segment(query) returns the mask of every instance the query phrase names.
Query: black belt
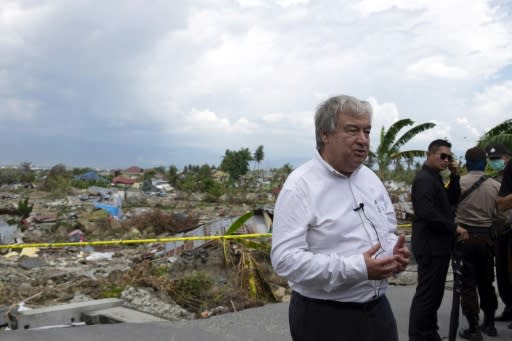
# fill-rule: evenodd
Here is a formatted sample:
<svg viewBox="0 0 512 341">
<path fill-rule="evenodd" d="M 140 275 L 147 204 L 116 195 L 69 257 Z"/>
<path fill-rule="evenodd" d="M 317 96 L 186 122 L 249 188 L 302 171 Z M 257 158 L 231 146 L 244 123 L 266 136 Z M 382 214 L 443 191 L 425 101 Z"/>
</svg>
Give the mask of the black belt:
<svg viewBox="0 0 512 341">
<path fill-rule="evenodd" d="M 492 226 L 490 227 L 485 227 L 473 226 L 460 223 L 459 224 L 459 225 L 467 230 L 469 234 L 474 235 L 490 235 L 492 230 Z"/>
<path fill-rule="evenodd" d="M 301 300 L 307 302 L 311 302 L 324 305 L 340 308 L 368 311 L 374 308 L 378 304 L 383 301 L 384 295 L 379 296 L 369 301 L 361 303 L 357 302 L 343 302 L 330 300 L 318 299 L 306 297 L 293 290 L 292 295 Z"/>
</svg>

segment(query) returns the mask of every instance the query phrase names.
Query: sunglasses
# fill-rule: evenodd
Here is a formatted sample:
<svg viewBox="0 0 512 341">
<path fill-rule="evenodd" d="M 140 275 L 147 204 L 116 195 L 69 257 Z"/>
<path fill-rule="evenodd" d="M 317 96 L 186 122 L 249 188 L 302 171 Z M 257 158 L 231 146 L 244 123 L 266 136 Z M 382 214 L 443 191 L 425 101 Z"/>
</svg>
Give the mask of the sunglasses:
<svg viewBox="0 0 512 341">
<path fill-rule="evenodd" d="M 448 160 L 448 161 L 452 161 L 453 159 L 451 155 L 450 154 L 442 153 L 440 155 L 440 159 L 443 160 L 449 159 Z"/>
</svg>

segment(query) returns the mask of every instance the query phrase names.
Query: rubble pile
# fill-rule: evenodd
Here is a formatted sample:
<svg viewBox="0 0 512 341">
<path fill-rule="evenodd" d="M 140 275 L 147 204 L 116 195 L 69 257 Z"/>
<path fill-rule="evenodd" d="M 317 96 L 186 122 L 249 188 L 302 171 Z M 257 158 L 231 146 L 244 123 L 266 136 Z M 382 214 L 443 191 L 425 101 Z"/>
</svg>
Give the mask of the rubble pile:
<svg viewBox="0 0 512 341">
<path fill-rule="evenodd" d="M 266 303 L 261 299 L 250 297 L 237 287 L 236 264 L 226 264 L 226 246 L 218 242 L 213 242 L 191 250 L 170 254 L 163 243 L 147 243 L 123 245 L 99 245 L 54 247 L 0 248 L 0 312 L 23 306 L 32 308 L 111 297 L 123 298 L 127 306 L 170 320 L 206 317 L 222 312 L 239 310 Z M 22 198 L 28 198 L 33 207 L 29 217 L 18 223 L 9 215 L 0 215 L 0 244 L 86 242 L 105 240 L 127 240 L 171 237 L 176 233 L 191 230 L 204 223 L 242 215 L 250 209 L 244 204 L 224 204 L 203 202 L 201 194 L 189 196 L 179 193 L 169 196 L 146 195 L 138 191 L 127 191 L 122 210 L 122 218 L 116 219 L 105 210 L 94 208 L 99 199 L 108 206 L 110 202 L 102 194 L 103 198 L 80 191 L 66 197 L 54 199 L 46 192 L 29 189 L 22 192 L 6 192 L 1 196 L 0 207 L 8 208 L 11 213 Z M 187 274 L 206 273 L 212 284 L 207 293 L 200 299 L 184 295 L 178 286 L 186 287 Z"/>
</svg>

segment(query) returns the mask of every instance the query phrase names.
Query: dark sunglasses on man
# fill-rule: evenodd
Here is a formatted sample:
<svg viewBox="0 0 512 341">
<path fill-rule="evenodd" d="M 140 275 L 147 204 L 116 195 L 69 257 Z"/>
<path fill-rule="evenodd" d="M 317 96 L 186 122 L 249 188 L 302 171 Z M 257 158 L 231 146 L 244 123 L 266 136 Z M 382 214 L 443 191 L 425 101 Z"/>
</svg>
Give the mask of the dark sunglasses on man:
<svg viewBox="0 0 512 341">
<path fill-rule="evenodd" d="M 441 160 L 445 160 L 447 159 L 450 163 L 453 159 L 452 156 L 450 154 L 442 153 L 440 154 L 440 158 Z"/>
</svg>

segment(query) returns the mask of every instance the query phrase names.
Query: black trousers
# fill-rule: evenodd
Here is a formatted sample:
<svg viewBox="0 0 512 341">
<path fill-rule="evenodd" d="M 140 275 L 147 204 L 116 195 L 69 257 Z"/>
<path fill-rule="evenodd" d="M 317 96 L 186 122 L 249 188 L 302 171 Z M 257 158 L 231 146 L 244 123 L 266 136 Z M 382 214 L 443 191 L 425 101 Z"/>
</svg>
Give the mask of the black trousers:
<svg viewBox="0 0 512 341">
<path fill-rule="evenodd" d="M 398 341 L 397 325 L 387 298 L 383 296 L 375 302 L 365 305 L 310 299 L 293 291 L 289 307 L 289 321 L 291 334 L 293 341 L 334 341 L 338 340 L 357 341 Z"/>
<path fill-rule="evenodd" d="M 416 255 L 418 281 L 416 291 L 411 304 L 409 320 L 409 341 L 420 341 L 441 340 L 438 334 L 437 313 L 443 298 L 447 273 L 450 261 L 449 255 L 443 256 L 432 256 Z"/>
<path fill-rule="evenodd" d="M 495 243 L 496 275 L 496 279 L 499 295 L 506 307 L 512 307 L 512 231 L 507 233 L 499 235 Z"/>
<path fill-rule="evenodd" d="M 497 308 L 497 297 L 493 286 L 494 276 L 494 245 L 489 236 L 472 236 L 470 230 L 470 238 L 463 243 L 463 266 L 462 271 L 463 275 L 461 297 L 461 303 L 462 311 L 465 316 L 478 316 L 480 309 L 494 317 L 494 313 Z"/>
</svg>

